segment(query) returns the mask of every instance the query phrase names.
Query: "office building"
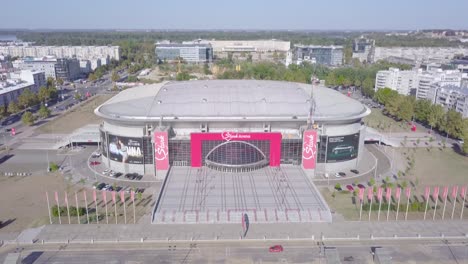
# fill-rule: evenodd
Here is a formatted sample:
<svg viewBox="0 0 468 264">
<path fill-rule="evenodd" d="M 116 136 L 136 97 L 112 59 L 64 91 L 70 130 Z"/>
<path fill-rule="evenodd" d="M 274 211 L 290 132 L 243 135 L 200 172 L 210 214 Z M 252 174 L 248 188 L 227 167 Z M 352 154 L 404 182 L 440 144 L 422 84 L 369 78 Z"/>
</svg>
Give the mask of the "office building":
<svg viewBox="0 0 468 264">
<path fill-rule="evenodd" d="M 374 58 L 373 58 L 375 50 L 375 40 L 369 39 L 367 39 L 363 37 L 355 39 L 354 38 L 353 47 L 353 53 L 352 58 L 355 58 L 364 63 L 374 61 Z"/>
<path fill-rule="evenodd" d="M 157 59 L 160 61 L 176 61 L 181 59 L 189 63 L 207 63 L 212 62 L 213 56 L 213 48 L 208 44 L 157 44 L 155 50 Z"/>
<path fill-rule="evenodd" d="M 62 59 L 57 59 L 55 66 L 56 78 L 60 78 L 64 81 L 72 81 L 78 79 L 80 76 L 80 64 L 78 60 L 76 59 L 66 59 L 60 58 Z"/>
<path fill-rule="evenodd" d="M 307 62 L 331 66 L 339 66 L 343 64 L 343 46 L 313 46 L 295 45 L 295 58 L 298 64 L 303 62 Z"/>
<path fill-rule="evenodd" d="M 81 60 L 79 61 L 80 67 L 80 72 L 84 74 L 87 74 L 91 72 L 92 71 L 91 66 L 91 62 L 88 60 Z"/>
</svg>

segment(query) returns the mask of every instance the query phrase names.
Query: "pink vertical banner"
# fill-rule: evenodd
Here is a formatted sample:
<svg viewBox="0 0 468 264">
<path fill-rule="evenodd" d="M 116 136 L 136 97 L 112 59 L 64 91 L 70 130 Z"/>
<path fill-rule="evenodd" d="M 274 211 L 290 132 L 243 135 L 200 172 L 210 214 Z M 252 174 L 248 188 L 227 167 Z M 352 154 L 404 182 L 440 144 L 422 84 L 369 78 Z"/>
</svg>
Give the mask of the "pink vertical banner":
<svg viewBox="0 0 468 264">
<path fill-rule="evenodd" d="M 400 199 L 401 193 L 401 189 L 399 186 L 396 190 L 396 195 L 395 193 L 396 199 Z"/>
<path fill-rule="evenodd" d="M 132 190 L 130 194 L 131 194 L 131 199 L 133 203 L 134 201 L 135 195 L 135 191 Z"/>
<path fill-rule="evenodd" d="M 125 196 L 124 191 L 121 191 L 120 194 L 121 202 L 124 203 L 125 203 Z"/>
<path fill-rule="evenodd" d="M 379 187 L 378 190 L 377 197 L 379 201 L 381 201 L 383 192 L 383 188 L 381 187 Z"/>
<path fill-rule="evenodd" d="M 368 200 L 372 200 L 373 194 L 373 187 L 369 187 L 368 189 L 368 193 L 367 196 Z"/>
<path fill-rule="evenodd" d="M 446 199 L 448 194 L 448 188 L 449 190 L 448 186 L 445 186 L 443 192 L 443 198 Z"/>
<path fill-rule="evenodd" d="M 112 191 L 112 200 L 115 205 L 116 202 L 116 192 L 114 191 Z"/>
<path fill-rule="evenodd" d="M 452 198 L 455 199 L 457 195 L 458 191 L 459 186 L 458 188 L 458 186 L 453 186 L 452 189 Z"/>
<path fill-rule="evenodd" d="M 304 130 L 303 141 L 302 160 L 302 164 L 304 169 L 315 169 L 316 165 L 317 143 L 317 131 L 315 130 L 306 130 L 305 132 Z"/>
<path fill-rule="evenodd" d="M 364 188 L 359 188 L 359 198 L 362 203 L 364 196 Z"/>
<path fill-rule="evenodd" d="M 386 190 L 386 197 L 387 203 L 389 203 L 391 198 L 392 192 L 391 188 L 389 187 L 387 187 Z"/>
<path fill-rule="evenodd" d="M 464 198 L 466 193 L 467 187 L 468 186 L 463 186 L 462 185 L 460 194 L 461 198 Z"/>
<path fill-rule="evenodd" d="M 434 200 L 438 200 L 439 192 L 439 187 L 435 187 L 433 193 L 433 198 Z"/>
<path fill-rule="evenodd" d="M 169 168 L 169 163 L 168 142 L 168 136 L 167 132 L 163 131 L 156 131 L 158 132 L 154 132 L 154 154 L 156 170 L 168 170 Z"/>
<path fill-rule="evenodd" d="M 429 198 L 430 194 L 430 188 L 428 185 L 425 189 L 425 195 L 424 195 L 426 202 Z"/>
<path fill-rule="evenodd" d="M 107 203 L 107 198 L 106 191 L 102 191 L 102 197 L 104 201 L 104 203 Z"/>
<path fill-rule="evenodd" d="M 57 204 L 59 200 L 57 191 L 55 191 L 55 200 Z"/>
<path fill-rule="evenodd" d="M 408 199 L 411 195 L 411 188 L 409 187 L 407 187 L 405 191 L 406 196 Z"/>
</svg>

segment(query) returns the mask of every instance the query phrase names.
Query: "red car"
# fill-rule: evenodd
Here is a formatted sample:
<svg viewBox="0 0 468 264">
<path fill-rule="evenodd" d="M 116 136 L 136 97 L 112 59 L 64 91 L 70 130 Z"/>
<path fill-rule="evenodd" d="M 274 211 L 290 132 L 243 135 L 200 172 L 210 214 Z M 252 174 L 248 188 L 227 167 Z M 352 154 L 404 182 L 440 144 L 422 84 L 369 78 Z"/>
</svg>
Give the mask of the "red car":
<svg viewBox="0 0 468 264">
<path fill-rule="evenodd" d="M 346 185 L 347 190 L 352 192 L 353 190 L 354 192 L 354 189 L 352 185 Z"/>
<path fill-rule="evenodd" d="M 90 164 L 91 166 L 95 166 L 100 164 L 100 162 L 96 161 L 91 161 Z"/>
<path fill-rule="evenodd" d="M 269 248 L 269 252 L 273 253 L 282 252 L 283 252 L 283 247 L 280 245 L 275 245 Z"/>
<path fill-rule="evenodd" d="M 358 186 L 357 184 L 358 188 L 365 189 L 365 186 L 362 184 L 358 184 Z"/>
</svg>

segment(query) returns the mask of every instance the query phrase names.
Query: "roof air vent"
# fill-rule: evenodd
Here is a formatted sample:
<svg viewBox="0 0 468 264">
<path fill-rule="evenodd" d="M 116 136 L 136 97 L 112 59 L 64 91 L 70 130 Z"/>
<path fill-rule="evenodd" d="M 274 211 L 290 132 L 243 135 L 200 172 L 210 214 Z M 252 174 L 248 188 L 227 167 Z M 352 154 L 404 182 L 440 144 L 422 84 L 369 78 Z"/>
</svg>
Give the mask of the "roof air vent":
<svg viewBox="0 0 468 264">
<path fill-rule="evenodd" d="M 266 103 L 267 102 L 266 98 L 262 98 L 262 102 Z"/>
<path fill-rule="evenodd" d="M 160 104 L 163 102 L 160 100 L 158 100 L 157 103 Z"/>
<path fill-rule="evenodd" d="M 163 91 L 166 92 L 167 90 L 167 88 L 163 88 Z"/>
<path fill-rule="evenodd" d="M 208 101 L 206 100 L 208 99 L 204 98 L 203 97 L 202 102 L 206 103 Z"/>
<path fill-rule="evenodd" d="M 298 119 L 298 117 L 296 116 L 292 116 L 292 119 Z"/>
</svg>

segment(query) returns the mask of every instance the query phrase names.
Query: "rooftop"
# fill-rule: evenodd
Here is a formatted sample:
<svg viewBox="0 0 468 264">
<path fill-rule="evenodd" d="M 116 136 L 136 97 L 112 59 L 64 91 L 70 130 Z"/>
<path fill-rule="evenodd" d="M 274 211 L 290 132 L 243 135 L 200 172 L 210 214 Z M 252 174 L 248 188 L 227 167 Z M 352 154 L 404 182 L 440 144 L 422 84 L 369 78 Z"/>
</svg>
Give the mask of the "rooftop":
<svg viewBox="0 0 468 264">
<path fill-rule="evenodd" d="M 141 86 L 125 90 L 109 100 L 95 110 L 96 114 L 104 118 L 123 121 L 158 121 L 162 117 L 166 120 L 241 120 L 247 121 L 264 120 L 292 121 L 297 120 L 304 121 L 308 119 L 311 106 L 310 96 L 313 85 L 288 82 L 247 80 L 212 80 L 210 81 L 198 81 L 172 82 Z M 369 114 L 370 110 L 359 102 L 329 88 L 319 86 L 313 88 L 313 95 L 316 103 L 314 120 L 347 120 L 360 118 Z"/>
</svg>

